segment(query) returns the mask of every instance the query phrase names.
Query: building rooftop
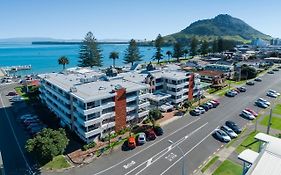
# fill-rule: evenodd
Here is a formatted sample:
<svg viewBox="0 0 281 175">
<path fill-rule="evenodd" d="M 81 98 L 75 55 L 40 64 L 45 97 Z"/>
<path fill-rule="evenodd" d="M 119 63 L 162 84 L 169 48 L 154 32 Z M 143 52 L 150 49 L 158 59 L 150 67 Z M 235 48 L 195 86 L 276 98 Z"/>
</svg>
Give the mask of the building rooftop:
<svg viewBox="0 0 281 175">
<path fill-rule="evenodd" d="M 178 71 L 162 70 L 163 71 L 159 70 L 154 70 L 156 71 L 150 71 L 149 73 L 152 75 L 156 78 L 164 78 L 176 80 L 181 80 L 187 78 L 187 73 L 185 72 Z"/>
<path fill-rule="evenodd" d="M 198 75 L 205 76 L 212 76 L 210 77 L 220 76 L 224 73 L 220 71 L 207 70 L 203 70 L 196 73 L 200 74 Z"/>
<path fill-rule="evenodd" d="M 147 88 L 147 85 L 143 84 L 137 83 L 123 79 L 123 77 L 117 77 L 110 79 L 100 72 L 94 71 L 87 71 L 83 70 L 78 72 L 56 73 L 42 74 L 38 77 L 45 79 L 45 80 L 67 92 L 70 92 L 72 88 L 72 94 L 78 98 L 83 101 L 88 101 L 114 96 L 113 90 L 120 86 L 124 88 L 129 92 Z"/>
</svg>

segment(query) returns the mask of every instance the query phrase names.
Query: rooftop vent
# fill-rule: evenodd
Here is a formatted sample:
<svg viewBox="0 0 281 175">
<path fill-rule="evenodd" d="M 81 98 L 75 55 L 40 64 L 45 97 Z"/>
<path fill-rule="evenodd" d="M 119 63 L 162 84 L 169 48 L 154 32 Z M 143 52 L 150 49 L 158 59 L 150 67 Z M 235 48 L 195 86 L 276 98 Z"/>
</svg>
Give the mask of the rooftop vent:
<svg viewBox="0 0 281 175">
<path fill-rule="evenodd" d="M 71 87 L 70 90 L 70 92 L 77 92 L 77 88 L 75 87 Z"/>
<path fill-rule="evenodd" d="M 102 86 L 101 87 L 100 85 L 99 90 L 105 90 L 106 88 Z"/>
</svg>

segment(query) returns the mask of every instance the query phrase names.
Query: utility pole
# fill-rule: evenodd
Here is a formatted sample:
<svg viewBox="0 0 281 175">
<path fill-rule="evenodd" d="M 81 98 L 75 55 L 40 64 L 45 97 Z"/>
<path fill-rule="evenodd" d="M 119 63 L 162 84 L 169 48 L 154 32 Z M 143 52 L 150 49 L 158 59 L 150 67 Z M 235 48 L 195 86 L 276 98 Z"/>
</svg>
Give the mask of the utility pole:
<svg viewBox="0 0 281 175">
<path fill-rule="evenodd" d="M 271 121 L 272 117 L 272 107 L 270 110 L 270 114 L 268 122 L 267 130 L 267 134 L 269 134 L 271 125 L 272 125 Z"/>
</svg>

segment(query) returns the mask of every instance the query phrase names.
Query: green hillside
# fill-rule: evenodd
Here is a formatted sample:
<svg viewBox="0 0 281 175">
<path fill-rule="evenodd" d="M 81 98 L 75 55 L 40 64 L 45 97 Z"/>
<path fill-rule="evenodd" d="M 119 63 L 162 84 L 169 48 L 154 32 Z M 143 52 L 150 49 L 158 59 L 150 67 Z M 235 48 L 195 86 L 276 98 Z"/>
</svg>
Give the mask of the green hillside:
<svg viewBox="0 0 281 175">
<path fill-rule="evenodd" d="M 181 31 L 164 37 L 167 42 L 182 41 L 189 41 L 191 37 L 196 36 L 200 40 L 204 40 L 211 41 L 219 37 L 229 40 L 234 40 L 240 42 L 247 43 L 254 39 L 259 38 L 266 40 L 270 40 L 272 38 L 268 35 L 266 35 L 253 28 L 243 21 L 237 18 L 234 18 L 229 15 L 222 15 L 222 14 L 210 19 L 200 20 L 193 23 L 189 26 Z"/>
</svg>

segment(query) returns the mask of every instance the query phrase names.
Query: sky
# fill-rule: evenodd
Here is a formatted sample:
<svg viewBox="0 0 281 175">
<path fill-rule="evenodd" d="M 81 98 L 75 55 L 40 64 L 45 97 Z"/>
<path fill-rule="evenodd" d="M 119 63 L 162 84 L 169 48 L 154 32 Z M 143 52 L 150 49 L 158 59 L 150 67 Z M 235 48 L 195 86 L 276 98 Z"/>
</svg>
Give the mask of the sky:
<svg viewBox="0 0 281 175">
<path fill-rule="evenodd" d="M 185 28 L 193 22 L 200 19 L 212 18 L 219 14 L 228 14 L 234 17 L 240 18 L 253 27 L 262 32 L 270 35 L 274 37 L 281 37 L 281 0 L 0 0 L 0 38 L 31 37 L 47 37 L 61 39 L 82 39 L 88 31 L 92 31 L 97 39 L 145 39 L 150 40 L 156 38 L 157 34 L 165 35 L 175 33 Z"/>
</svg>

